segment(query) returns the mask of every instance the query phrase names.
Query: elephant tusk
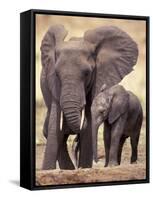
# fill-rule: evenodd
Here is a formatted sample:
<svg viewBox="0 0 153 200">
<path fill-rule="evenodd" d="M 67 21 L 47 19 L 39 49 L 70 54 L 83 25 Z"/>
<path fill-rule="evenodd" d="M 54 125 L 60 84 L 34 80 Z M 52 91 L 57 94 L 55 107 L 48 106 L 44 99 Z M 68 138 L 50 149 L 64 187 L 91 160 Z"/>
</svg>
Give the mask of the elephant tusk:
<svg viewBox="0 0 153 200">
<path fill-rule="evenodd" d="M 84 120 L 85 116 L 85 109 L 83 108 L 82 112 L 81 117 L 80 130 L 82 130 Z"/>
<path fill-rule="evenodd" d="M 60 131 L 62 131 L 63 123 L 63 112 L 61 110 L 60 123 Z"/>
</svg>

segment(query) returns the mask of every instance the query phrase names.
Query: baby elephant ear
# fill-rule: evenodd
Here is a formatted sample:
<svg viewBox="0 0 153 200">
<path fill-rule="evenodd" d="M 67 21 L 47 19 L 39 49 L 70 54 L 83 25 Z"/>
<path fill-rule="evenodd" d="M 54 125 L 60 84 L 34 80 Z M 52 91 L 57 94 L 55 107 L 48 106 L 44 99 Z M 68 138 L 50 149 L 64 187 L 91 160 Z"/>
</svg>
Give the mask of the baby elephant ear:
<svg viewBox="0 0 153 200">
<path fill-rule="evenodd" d="M 100 91 L 101 85 L 106 84 L 108 88 L 120 82 L 127 74 L 131 72 L 134 65 L 136 64 L 138 55 L 138 50 L 137 45 L 133 39 L 125 32 L 118 28 L 113 26 L 103 26 L 105 27 L 101 27 L 85 32 L 84 36 L 84 40 L 85 40 L 95 45 L 95 54 L 94 54 L 96 65 L 96 78 L 94 88 L 93 97 L 97 95 Z"/>
<path fill-rule="evenodd" d="M 129 99 L 129 95 L 128 94 L 122 86 L 121 85 L 121 89 L 120 87 L 118 91 L 113 91 L 115 92 L 112 99 L 109 113 L 108 118 L 108 122 L 111 124 L 115 122 L 121 115 L 127 112 L 128 112 Z"/>
</svg>

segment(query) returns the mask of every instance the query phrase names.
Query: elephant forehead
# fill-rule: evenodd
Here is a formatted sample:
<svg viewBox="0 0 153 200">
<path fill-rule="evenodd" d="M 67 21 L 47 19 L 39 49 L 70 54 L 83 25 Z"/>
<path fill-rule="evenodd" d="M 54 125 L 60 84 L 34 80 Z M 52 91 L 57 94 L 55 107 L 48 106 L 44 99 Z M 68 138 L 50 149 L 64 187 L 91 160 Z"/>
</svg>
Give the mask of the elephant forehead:
<svg viewBox="0 0 153 200">
<path fill-rule="evenodd" d="M 56 47 L 56 50 L 60 52 L 67 52 L 71 51 L 71 52 L 75 51 L 76 52 L 89 53 L 91 52 L 93 48 L 92 49 L 92 45 L 91 45 L 86 42 L 82 40 L 77 41 L 77 40 L 74 41 L 72 40 L 64 42 L 63 43 Z"/>
<path fill-rule="evenodd" d="M 105 95 L 101 94 L 99 94 L 96 98 L 94 102 L 95 106 L 100 107 L 98 106 L 103 106 L 101 107 L 106 106 L 107 103 L 107 99 Z"/>
</svg>

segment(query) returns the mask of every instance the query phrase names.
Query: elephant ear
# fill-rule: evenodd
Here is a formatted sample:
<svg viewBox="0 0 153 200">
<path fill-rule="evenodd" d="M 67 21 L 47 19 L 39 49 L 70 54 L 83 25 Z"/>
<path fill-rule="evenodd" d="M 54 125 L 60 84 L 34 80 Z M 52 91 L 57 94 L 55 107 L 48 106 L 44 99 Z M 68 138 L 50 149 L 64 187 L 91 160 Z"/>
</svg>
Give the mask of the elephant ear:
<svg viewBox="0 0 153 200">
<path fill-rule="evenodd" d="M 55 72 L 55 50 L 56 46 L 60 44 L 63 41 L 67 34 L 67 32 L 64 27 L 63 25 L 55 25 L 50 27 L 44 36 L 41 45 L 41 62 L 46 75 L 47 80 L 46 81 L 48 80 L 48 86 L 52 93 L 53 97 L 57 98 L 57 88 L 55 87 L 60 87 L 55 85 L 59 82 L 55 80 L 57 79 Z"/>
<path fill-rule="evenodd" d="M 126 91 L 122 86 L 117 86 L 119 85 L 115 86 L 114 85 L 113 93 L 115 94 L 109 94 L 113 96 L 111 102 L 111 106 L 109 112 L 108 118 L 108 122 L 111 124 L 115 122 L 119 117 L 128 111 L 129 101 L 129 95 Z"/>
<path fill-rule="evenodd" d="M 86 32 L 85 31 L 84 38 L 85 40 L 95 45 L 95 56 L 94 54 L 96 65 L 96 79 L 94 87 L 92 97 L 96 96 L 100 91 L 101 85 L 106 84 L 108 88 L 120 82 L 127 74 L 131 72 L 134 65 L 136 64 L 138 55 L 138 50 L 137 45 L 131 37 L 126 33 L 120 29 L 116 27 L 112 26 L 103 26 L 105 27 L 100 27 L 96 29 L 90 30 Z"/>
</svg>

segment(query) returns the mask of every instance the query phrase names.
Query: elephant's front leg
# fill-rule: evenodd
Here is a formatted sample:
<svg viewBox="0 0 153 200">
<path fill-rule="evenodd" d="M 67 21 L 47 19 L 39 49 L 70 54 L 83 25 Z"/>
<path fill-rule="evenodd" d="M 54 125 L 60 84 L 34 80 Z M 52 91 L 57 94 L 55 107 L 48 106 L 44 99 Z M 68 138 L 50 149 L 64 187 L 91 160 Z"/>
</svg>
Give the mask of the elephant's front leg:
<svg viewBox="0 0 153 200">
<path fill-rule="evenodd" d="M 105 121 L 104 126 L 103 138 L 104 140 L 105 154 L 105 167 L 107 167 L 108 166 L 109 158 L 110 145 L 111 141 L 111 128 L 107 121 Z"/>
<path fill-rule="evenodd" d="M 60 133 L 61 136 L 60 137 L 61 142 L 60 140 L 60 145 L 58 155 L 58 161 L 60 169 L 67 169 L 71 170 L 75 169 L 75 168 L 69 155 L 67 147 L 67 140 L 69 135 L 68 134 L 64 134 L 63 131 L 61 132 Z"/>
<path fill-rule="evenodd" d="M 118 156 L 119 146 L 120 140 L 123 134 L 124 128 L 125 128 L 126 116 L 124 116 L 120 117 L 112 126 L 111 133 L 111 143 L 109 155 L 109 161 L 108 165 L 110 166 L 114 166 L 119 165 L 118 160 Z"/>
<path fill-rule="evenodd" d="M 43 167 L 41 167 L 45 170 L 50 169 L 54 169 L 56 168 L 56 164 L 58 151 L 58 140 L 57 135 L 59 127 L 58 126 L 60 118 L 60 112 L 58 106 L 54 101 L 52 104 L 50 115 L 49 117 L 48 132 L 46 147 L 44 157 L 43 163 Z"/>
<path fill-rule="evenodd" d="M 86 127 L 81 131 L 80 136 L 80 146 L 79 163 L 79 167 L 84 168 L 91 168 L 92 166 L 93 156 L 92 143 L 92 139 L 91 124 L 91 120 L 88 119 L 88 121 Z"/>
</svg>

